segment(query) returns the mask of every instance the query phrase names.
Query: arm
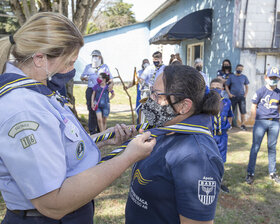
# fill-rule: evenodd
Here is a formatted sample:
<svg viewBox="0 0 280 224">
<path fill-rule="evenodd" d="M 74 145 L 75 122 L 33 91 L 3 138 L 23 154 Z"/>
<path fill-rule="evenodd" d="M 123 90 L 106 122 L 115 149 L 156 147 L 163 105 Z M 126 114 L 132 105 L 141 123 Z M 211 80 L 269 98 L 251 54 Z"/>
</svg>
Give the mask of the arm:
<svg viewBox="0 0 280 224">
<path fill-rule="evenodd" d="M 81 80 L 84 81 L 88 81 L 88 73 L 87 75 L 88 71 L 88 65 L 87 65 L 84 70 L 80 77 Z"/>
<path fill-rule="evenodd" d="M 142 159 L 149 155 L 157 140 L 154 139 L 147 141 L 150 135 L 149 131 L 138 137 L 129 143 L 128 147 L 121 155 L 114 158 L 94 167 L 88 169 L 74 176 L 70 177 L 65 180 L 60 188 L 53 191 L 31 201 L 39 212 L 48 217 L 55 219 L 60 219 L 67 214 L 79 208 L 89 202 L 108 186 L 117 178 L 130 166 L 137 161 Z"/>
<path fill-rule="evenodd" d="M 111 101 L 115 96 L 114 90 L 110 91 L 111 94 L 110 99 Z"/>
<path fill-rule="evenodd" d="M 91 106 L 94 111 L 95 105 L 95 93 L 97 92 L 93 91 L 92 93 L 91 100 Z"/>
<path fill-rule="evenodd" d="M 248 85 L 245 85 L 245 92 L 244 96 L 246 99 L 246 97 L 248 93 Z"/>
<path fill-rule="evenodd" d="M 254 120 L 256 116 L 257 104 L 252 103 L 251 110 L 251 116 L 253 116 Z"/>
<path fill-rule="evenodd" d="M 181 215 L 180 216 L 180 223 L 183 224 L 212 224 L 214 223 L 213 220 L 209 221 L 197 221 L 189 219 Z"/>
<path fill-rule="evenodd" d="M 231 98 L 235 96 L 231 94 L 229 88 L 229 86 L 227 85 L 225 85 L 225 89 L 229 96 L 229 98 Z"/>
</svg>

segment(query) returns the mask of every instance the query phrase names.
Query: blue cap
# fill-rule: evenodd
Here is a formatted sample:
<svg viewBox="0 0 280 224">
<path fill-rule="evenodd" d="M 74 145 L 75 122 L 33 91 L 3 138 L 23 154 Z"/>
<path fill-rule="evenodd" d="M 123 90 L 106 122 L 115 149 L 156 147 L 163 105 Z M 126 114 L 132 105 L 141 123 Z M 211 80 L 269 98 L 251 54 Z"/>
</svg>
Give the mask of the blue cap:
<svg viewBox="0 0 280 224">
<path fill-rule="evenodd" d="M 280 70 L 276 67 L 270 67 L 272 68 L 268 68 L 266 72 L 267 77 L 276 77 L 280 78 L 279 71 Z"/>
</svg>

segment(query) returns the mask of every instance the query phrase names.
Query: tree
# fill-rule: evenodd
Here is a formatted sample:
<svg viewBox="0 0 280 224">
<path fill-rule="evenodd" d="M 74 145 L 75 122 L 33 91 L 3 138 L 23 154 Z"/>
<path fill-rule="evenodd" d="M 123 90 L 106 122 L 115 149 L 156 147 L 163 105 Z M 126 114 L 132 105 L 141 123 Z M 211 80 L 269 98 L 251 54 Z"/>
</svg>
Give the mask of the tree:
<svg viewBox="0 0 280 224">
<path fill-rule="evenodd" d="M 9 4 L 20 25 L 23 25 L 27 19 L 29 19 L 33 15 L 38 12 L 50 11 L 54 12 L 58 12 L 62 14 L 71 19 L 81 32 L 81 33 L 85 33 L 88 22 L 92 15 L 94 10 L 99 4 L 102 0 L 10 0 Z M 77 113 L 75 107 L 75 99 L 73 95 L 73 85 L 74 83 L 72 79 L 67 85 L 67 94 L 73 107 L 72 109 L 77 117 Z M 70 15 L 68 15 L 68 9 L 72 9 Z"/>
<path fill-rule="evenodd" d="M 86 34 L 94 33 L 99 32 L 106 31 L 106 30 L 119 27 L 135 23 L 136 22 L 134 14 L 131 10 L 131 9 L 133 5 L 131 4 L 125 3 L 121 0 L 120 0 L 113 2 L 109 2 L 102 8 L 98 11 L 94 17 L 92 22 L 89 22 L 87 27 Z"/>
<path fill-rule="evenodd" d="M 2 0 L 0 3 L 0 39 L 2 35 L 3 36 L 13 33 L 18 29 L 19 25 L 15 16 L 13 15 L 12 10 L 9 4 L 9 1 L 7 0 Z"/>
</svg>

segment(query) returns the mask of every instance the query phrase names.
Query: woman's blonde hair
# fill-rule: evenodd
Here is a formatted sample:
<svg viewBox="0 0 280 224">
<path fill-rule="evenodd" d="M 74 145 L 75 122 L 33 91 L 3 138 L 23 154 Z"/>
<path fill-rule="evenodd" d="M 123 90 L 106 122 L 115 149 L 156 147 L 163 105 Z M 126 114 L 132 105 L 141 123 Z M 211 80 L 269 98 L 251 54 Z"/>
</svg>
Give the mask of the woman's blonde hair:
<svg viewBox="0 0 280 224">
<path fill-rule="evenodd" d="M 38 13 L 33 16 L 13 35 L 14 44 L 12 44 L 8 37 L 0 39 L 0 74 L 4 73 L 5 64 L 9 59 L 11 54 L 13 56 L 17 63 L 22 63 L 31 58 L 34 53 L 38 52 L 46 54 L 48 57 L 53 58 L 63 56 L 70 58 L 75 53 L 82 47 L 84 43 L 82 35 L 75 25 L 67 18 L 61 14 L 49 12 L 41 12 L 43 13 Z"/>
</svg>

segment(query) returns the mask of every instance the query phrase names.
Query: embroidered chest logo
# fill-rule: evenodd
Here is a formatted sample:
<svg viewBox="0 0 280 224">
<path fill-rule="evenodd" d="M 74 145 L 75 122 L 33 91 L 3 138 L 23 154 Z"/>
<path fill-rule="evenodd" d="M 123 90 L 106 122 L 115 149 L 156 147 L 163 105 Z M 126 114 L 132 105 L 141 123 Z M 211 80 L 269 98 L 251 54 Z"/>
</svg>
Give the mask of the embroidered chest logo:
<svg viewBox="0 0 280 224">
<path fill-rule="evenodd" d="M 215 198 L 216 194 L 216 182 L 215 180 L 214 182 L 212 177 L 203 177 L 203 180 L 199 180 L 198 183 L 198 197 L 201 203 L 205 205 L 211 205 L 213 202 Z"/>
<path fill-rule="evenodd" d="M 78 160 L 82 159 L 84 155 L 85 148 L 84 143 L 83 141 L 80 141 L 77 146 L 76 151 L 76 156 Z"/>
<path fill-rule="evenodd" d="M 273 109 L 277 109 L 278 107 L 278 105 L 279 101 L 275 99 L 270 99 L 270 95 L 265 96 L 267 97 L 261 99 L 261 103 L 264 104 L 262 105 L 268 109 L 273 108 Z"/>
<path fill-rule="evenodd" d="M 143 178 L 139 169 L 137 169 L 134 173 L 133 178 L 133 182 L 136 178 L 138 182 L 140 185 L 146 185 L 153 180 L 148 180 Z"/>
</svg>

